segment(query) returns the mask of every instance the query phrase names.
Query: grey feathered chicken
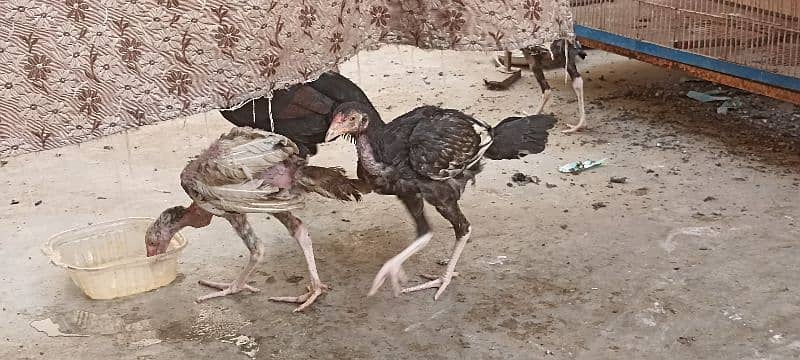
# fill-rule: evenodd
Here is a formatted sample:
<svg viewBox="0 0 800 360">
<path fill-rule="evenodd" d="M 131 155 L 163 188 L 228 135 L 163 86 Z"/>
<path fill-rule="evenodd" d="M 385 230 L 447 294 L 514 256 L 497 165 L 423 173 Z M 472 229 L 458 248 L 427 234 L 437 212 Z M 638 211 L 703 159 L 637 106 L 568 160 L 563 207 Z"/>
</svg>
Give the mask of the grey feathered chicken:
<svg viewBox="0 0 800 360">
<path fill-rule="evenodd" d="M 188 226 L 199 228 L 209 224 L 213 216 L 224 217 L 242 239 L 250 252 L 249 261 L 237 279 L 230 283 L 224 283 L 201 280 L 201 284 L 221 290 L 201 297 L 197 301 L 238 293 L 243 290 L 255 292 L 260 290 L 247 284 L 247 279 L 264 257 L 264 245 L 254 232 L 246 217 L 246 213 L 272 213 L 289 231 L 301 247 L 310 273 L 311 285 L 305 294 L 295 297 L 271 297 L 273 301 L 292 302 L 302 304 L 294 311 L 300 311 L 312 304 L 327 287 L 318 277 L 311 240 L 302 221 L 290 212 L 303 207 L 305 193 L 314 192 L 323 196 L 340 200 L 360 200 L 361 195 L 352 181 L 345 176 L 343 169 L 308 166 L 295 144 L 284 136 L 252 128 L 237 127 L 222 136 L 185 167 L 180 176 L 182 187 L 193 201 L 189 207 L 177 206 L 165 210 L 149 228 L 145 237 L 148 257 L 165 252 L 173 235 L 182 228 Z"/>
</svg>

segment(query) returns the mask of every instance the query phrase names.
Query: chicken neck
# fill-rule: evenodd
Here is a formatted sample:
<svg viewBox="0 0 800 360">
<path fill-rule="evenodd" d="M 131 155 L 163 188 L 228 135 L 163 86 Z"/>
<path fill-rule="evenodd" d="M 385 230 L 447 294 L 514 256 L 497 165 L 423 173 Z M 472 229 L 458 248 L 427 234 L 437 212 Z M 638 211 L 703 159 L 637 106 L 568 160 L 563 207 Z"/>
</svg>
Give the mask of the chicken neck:
<svg viewBox="0 0 800 360">
<path fill-rule="evenodd" d="M 373 176 L 379 176 L 385 171 L 385 166 L 379 160 L 376 150 L 375 144 L 379 144 L 383 136 L 385 124 L 379 118 L 376 120 L 370 115 L 370 120 L 366 129 L 355 136 L 355 143 L 359 161 L 365 170 Z"/>
</svg>

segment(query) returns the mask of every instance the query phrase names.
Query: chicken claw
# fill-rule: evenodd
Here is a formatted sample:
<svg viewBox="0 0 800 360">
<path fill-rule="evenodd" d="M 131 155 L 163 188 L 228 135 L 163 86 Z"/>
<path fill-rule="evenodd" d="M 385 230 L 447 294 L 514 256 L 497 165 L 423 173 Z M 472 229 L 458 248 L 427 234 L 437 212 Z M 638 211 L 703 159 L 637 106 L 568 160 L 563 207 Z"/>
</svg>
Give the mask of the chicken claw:
<svg viewBox="0 0 800 360">
<path fill-rule="evenodd" d="M 395 259 L 391 259 L 385 263 L 376 276 L 373 282 L 373 284 L 367 296 L 373 296 L 388 278 L 392 285 L 393 294 L 396 298 L 402 291 L 401 284 L 407 282 L 407 277 L 402 267 L 402 263 Z"/>
<path fill-rule="evenodd" d="M 280 302 L 298 303 L 302 304 L 292 311 L 294 312 L 298 312 L 302 311 L 314 303 L 317 298 L 324 292 L 330 289 L 330 287 L 324 284 L 320 284 L 320 286 L 316 288 L 312 288 L 312 286 L 307 286 L 307 293 L 299 296 L 293 297 L 270 297 L 269 300 L 271 301 Z"/>
<path fill-rule="evenodd" d="M 412 292 L 432 288 L 438 288 L 438 289 L 434 296 L 435 302 L 440 297 L 450 283 L 453 277 L 458 276 L 458 272 L 455 271 L 455 267 L 466 244 L 469 240 L 472 229 L 470 225 L 464 234 L 457 240 L 450 259 L 447 266 L 445 273 L 440 277 L 428 275 L 421 275 L 431 281 L 412 287 L 401 290 L 404 293 Z"/>
<path fill-rule="evenodd" d="M 390 279 L 393 289 L 393 293 L 396 298 L 402 292 L 401 283 L 407 282 L 407 277 L 401 265 L 411 256 L 426 246 L 433 236 L 429 231 L 419 237 L 411 244 L 398 254 L 386 262 L 382 267 L 374 279 L 373 284 L 367 296 L 373 296 L 387 279 Z"/>
<path fill-rule="evenodd" d="M 572 133 L 581 130 L 578 126 L 572 125 L 567 124 L 568 127 L 569 128 L 561 131 L 563 133 Z"/>
<path fill-rule="evenodd" d="M 220 291 L 208 294 L 200 297 L 195 301 L 202 302 L 209 299 L 225 296 L 238 293 L 243 290 L 247 290 L 254 293 L 261 291 L 259 289 L 246 284 L 239 285 L 236 281 L 229 283 L 216 282 L 204 280 L 200 280 L 199 284 L 210 287 L 215 288 L 220 290 Z"/>
<path fill-rule="evenodd" d="M 574 125 L 568 124 L 566 124 L 569 128 L 560 132 L 564 133 L 571 133 L 586 129 L 587 129 L 586 123 L 585 114 L 581 113 L 580 115 L 578 124 Z"/>
<path fill-rule="evenodd" d="M 444 291 L 447 287 L 451 281 L 453 277 L 456 277 L 460 274 L 457 272 L 453 272 L 451 273 L 446 273 L 441 276 L 422 274 L 420 276 L 431 281 L 412 287 L 403 289 L 401 293 L 407 293 L 432 288 L 438 288 L 438 289 L 434 296 L 434 300 L 436 301 Z"/>
</svg>

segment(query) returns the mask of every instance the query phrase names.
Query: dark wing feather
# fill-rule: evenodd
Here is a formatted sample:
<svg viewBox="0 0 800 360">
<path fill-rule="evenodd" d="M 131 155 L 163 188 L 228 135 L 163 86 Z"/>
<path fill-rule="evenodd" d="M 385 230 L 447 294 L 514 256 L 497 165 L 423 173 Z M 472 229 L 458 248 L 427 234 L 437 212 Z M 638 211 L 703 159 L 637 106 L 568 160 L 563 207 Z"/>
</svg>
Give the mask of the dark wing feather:
<svg viewBox="0 0 800 360">
<path fill-rule="evenodd" d="M 453 110 L 438 109 L 428 111 L 425 118 L 420 120 L 409 137 L 409 158 L 412 168 L 420 174 L 435 180 L 446 179 L 457 175 L 480 159 L 481 155 L 480 151 L 482 142 L 480 130 L 484 128 L 488 134 L 488 129 L 470 117 L 460 112 Z"/>
<path fill-rule="evenodd" d="M 323 73 L 316 81 L 296 85 L 286 89 L 275 91 L 271 104 L 273 113 L 274 131 L 289 138 L 299 146 L 302 156 L 312 155 L 316 153 L 316 145 L 324 142 L 324 138 L 331 121 L 331 113 L 340 103 L 353 101 L 367 104 L 372 107 L 371 102 L 359 87 L 342 75 L 331 72 Z M 221 111 L 222 116 L 236 126 L 248 126 L 270 131 L 269 105 L 269 98 L 258 98 L 237 109 L 228 111 Z"/>
<path fill-rule="evenodd" d="M 273 100 L 274 112 L 274 116 L 281 118 L 297 118 L 312 115 L 324 115 L 330 113 L 335 104 L 334 100 L 310 86 L 296 86 L 291 92 L 290 96 L 282 96 L 278 98 L 279 101 Z"/>
<path fill-rule="evenodd" d="M 316 81 L 306 84 L 333 100 L 337 105 L 346 102 L 358 102 L 363 104 L 367 104 L 372 107 L 370 100 L 362 90 L 354 83 L 347 78 L 335 72 L 326 72 L 320 76 Z"/>
</svg>

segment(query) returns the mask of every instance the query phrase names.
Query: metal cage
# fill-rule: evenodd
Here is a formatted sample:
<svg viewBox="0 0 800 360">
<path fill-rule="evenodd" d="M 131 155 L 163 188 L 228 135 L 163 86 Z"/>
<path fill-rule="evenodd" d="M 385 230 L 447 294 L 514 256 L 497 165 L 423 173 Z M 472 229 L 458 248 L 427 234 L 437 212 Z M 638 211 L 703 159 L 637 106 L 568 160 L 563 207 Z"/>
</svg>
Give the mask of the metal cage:
<svg viewBox="0 0 800 360">
<path fill-rule="evenodd" d="M 710 70 L 794 91 L 800 91 L 800 0 L 572 0 L 571 4 L 576 23 L 576 32 L 578 36 L 636 51 L 648 52 L 653 56 Z"/>
</svg>

